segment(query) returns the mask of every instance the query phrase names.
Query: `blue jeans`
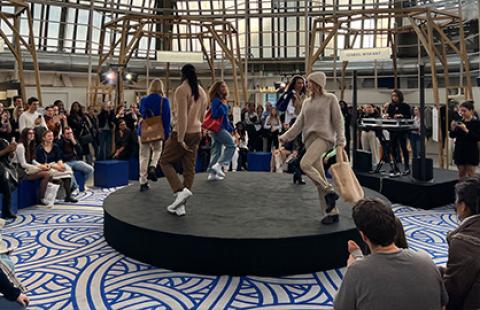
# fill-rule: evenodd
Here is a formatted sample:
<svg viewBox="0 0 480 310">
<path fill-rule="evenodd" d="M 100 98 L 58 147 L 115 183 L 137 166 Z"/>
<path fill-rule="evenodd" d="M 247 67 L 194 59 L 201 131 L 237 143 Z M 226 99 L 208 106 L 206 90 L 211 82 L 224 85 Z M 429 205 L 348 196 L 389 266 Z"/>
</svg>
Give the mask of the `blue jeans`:
<svg viewBox="0 0 480 310">
<path fill-rule="evenodd" d="M 112 149 L 111 151 L 112 145 L 112 132 L 109 128 L 108 130 L 101 129 L 99 132 L 99 139 L 98 156 L 97 160 L 104 160 L 109 159 L 109 158 L 112 154 Z"/>
<path fill-rule="evenodd" d="M 67 165 L 71 167 L 74 172 L 79 171 L 84 174 L 85 178 L 85 182 L 86 181 L 91 177 L 92 177 L 94 172 L 94 168 L 90 165 L 85 162 L 81 161 L 71 161 L 64 163 Z M 79 187 L 75 177 L 72 177 L 72 187 L 73 189 L 77 189 Z"/>
<path fill-rule="evenodd" d="M 210 163 L 208 168 L 208 172 L 214 173 L 215 171 L 210 168 L 217 163 L 222 164 L 220 165 L 225 165 L 230 163 L 234 154 L 236 146 L 232 137 L 230 133 L 224 129 L 223 129 L 218 132 L 211 134 L 212 139 L 211 150 Z M 223 146 L 225 148 L 222 155 Z"/>
<path fill-rule="evenodd" d="M 420 135 L 415 133 L 410 133 L 410 141 L 412 149 L 413 157 L 414 158 L 418 158 L 420 154 L 419 155 L 420 149 Z"/>
</svg>

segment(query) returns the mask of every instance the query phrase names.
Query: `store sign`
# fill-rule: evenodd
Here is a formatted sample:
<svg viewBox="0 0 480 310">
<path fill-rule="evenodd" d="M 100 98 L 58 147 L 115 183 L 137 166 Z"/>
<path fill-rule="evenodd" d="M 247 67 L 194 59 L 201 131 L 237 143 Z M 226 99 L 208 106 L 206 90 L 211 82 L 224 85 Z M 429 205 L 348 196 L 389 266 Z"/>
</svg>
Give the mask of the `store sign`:
<svg viewBox="0 0 480 310">
<path fill-rule="evenodd" d="M 203 63 L 204 61 L 202 52 L 185 52 L 165 51 L 157 51 L 157 60 L 158 62 L 171 63 Z"/>
<path fill-rule="evenodd" d="M 388 48 L 376 48 L 356 49 L 352 49 L 340 50 L 340 61 L 360 62 L 365 61 L 387 61 L 391 60 L 392 50 Z"/>
</svg>

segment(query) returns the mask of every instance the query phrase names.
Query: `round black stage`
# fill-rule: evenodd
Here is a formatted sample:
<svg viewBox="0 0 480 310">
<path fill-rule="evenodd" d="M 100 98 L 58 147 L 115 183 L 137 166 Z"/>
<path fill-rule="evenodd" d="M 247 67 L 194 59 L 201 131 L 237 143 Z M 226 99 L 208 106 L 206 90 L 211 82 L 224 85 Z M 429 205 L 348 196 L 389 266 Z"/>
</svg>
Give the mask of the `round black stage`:
<svg viewBox="0 0 480 310">
<path fill-rule="evenodd" d="M 140 193 L 138 183 L 111 194 L 104 202 L 104 232 L 107 242 L 114 248 L 125 255 L 150 264 L 176 271 L 206 274 L 263 275 L 273 276 L 305 273 L 332 269 L 345 265 L 347 257 L 346 245 L 349 239 L 360 240 L 351 217 L 351 205 L 339 200 L 340 222 L 329 226 L 322 225 L 317 191 L 308 180 L 306 185 L 293 185 L 291 175 L 281 174 L 236 172 L 227 174 L 226 180 L 219 182 L 207 182 L 207 174 L 196 175 L 193 191 L 194 195 L 187 203 L 187 215 L 183 217 L 169 214 L 165 209 L 174 199 L 166 179 L 161 179 L 156 183 L 152 183 L 149 191 Z M 384 197 L 366 188 L 366 197 Z"/>
</svg>

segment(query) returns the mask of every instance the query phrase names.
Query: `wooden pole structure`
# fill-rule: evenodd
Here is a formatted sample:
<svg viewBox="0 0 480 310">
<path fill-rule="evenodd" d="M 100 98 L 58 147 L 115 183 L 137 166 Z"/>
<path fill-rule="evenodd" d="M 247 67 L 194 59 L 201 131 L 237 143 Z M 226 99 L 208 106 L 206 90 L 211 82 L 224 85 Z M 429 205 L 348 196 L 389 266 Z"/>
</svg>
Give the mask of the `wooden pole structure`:
<svg viewBox="0 0 480 310">
<path fill-rule="evenodd" d="M 449 111 L 449 85 L 450 87 L 449 78 L 449 70 L 447 58 L 447 53 L 445 41 L 442 37 L 441 39 L 442 52 L 441 57 L 445 59 L 445 63 L 443 67 L 444 71 L 445 96 L 446 103 L 445 116 L 445 124 L 446 132 L 448 132 L 449 126 L 450 128 Z M 445 145 L 446 163 L 447 169 L 449 168 L 450 160 L 449 145 L 449 141 L 448 137 L 445 137 Z"/>
<path fill-rule="evenodd" d="M 29 48 L 32 58 L 32 60 L 34 71 L 36 87 L 37 97 L 41 105 L 43 104 L 41 90 L 41 86 L 40 71 L 38 62 L 37 53 L 35 45 L 33 29 L 33 22 L 31 12 L 29 8 L 27 7 L 26 11 L 27 15 L 29 31 Z"/>
</svg>

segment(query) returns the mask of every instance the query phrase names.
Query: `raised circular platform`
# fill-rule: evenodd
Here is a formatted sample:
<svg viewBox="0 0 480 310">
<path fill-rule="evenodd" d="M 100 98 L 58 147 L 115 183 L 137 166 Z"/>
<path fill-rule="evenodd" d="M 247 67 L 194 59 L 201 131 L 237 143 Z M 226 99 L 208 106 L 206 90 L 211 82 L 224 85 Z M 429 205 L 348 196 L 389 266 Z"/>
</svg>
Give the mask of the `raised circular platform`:
<svg viewBox="0 0 480 310">
<path fill-rule="evenodd" d="M 118 251 L 140 261 L 175 271 L 208 274 L 251 275 L 273 276 L 305 273 L 330 269 L 344 266 L 347 258 L 346 242 L 350 239 L 359 241 L 359 236 L 351 217 L 351 205 L 339 200 L 341 218 L 339 223 L 328 226 L 320 224 L 321 216 L 316 189 L 307 180 L 307 185 L 293 185 L 291 175 L 281 174 L 236 172 L 228 174 L 226 180 L 219 182 L 208 182 L 206 174 L 197 174 L 193 190 L 194 196 L 187 202 L 187 216 L 178 217 L 167 212 L 166 207 L 174 198 L 165 178 L 151 184 L 151 190 L 140 194 L 138 183 L 122 189 L 110 195 L 104 202 L 104 232 L 107 242 Z M 366 197 L 384 197 L 366 188 Z"/>
</svg>

